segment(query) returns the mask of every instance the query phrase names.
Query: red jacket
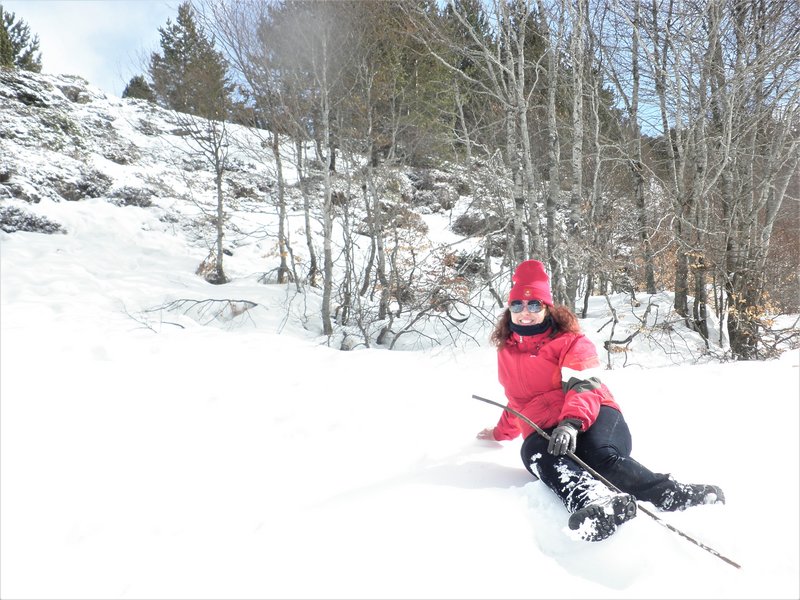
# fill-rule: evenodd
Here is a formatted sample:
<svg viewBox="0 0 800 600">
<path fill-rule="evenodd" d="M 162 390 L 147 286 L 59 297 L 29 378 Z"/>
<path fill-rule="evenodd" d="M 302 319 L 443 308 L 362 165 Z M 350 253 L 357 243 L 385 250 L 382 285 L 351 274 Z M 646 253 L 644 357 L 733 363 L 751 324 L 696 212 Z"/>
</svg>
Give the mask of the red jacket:
<svg viewBox="0 0 800 600">
<path fill-rule="evenodd" d="M 581 333 L 562 333 L 551 339 L 548 331 L 541 334 L 523 337 L 513 332 L 505 345 L 498 351 L 498 374 L 500 383 L 504 387 L 509 407 L 521 413 L 543 429 L 553 427 L 566 418 L 579 419 L 582 424 L 581 431 L 585 431 L 595 422 L 601 404 L 619 409 L 607 387 L 598 380 L 577 376 L 572 372 L 598 368 L 600 364 L 594 344 Z M 534 430 L 526 423 L 508 411 L 504 411 L 494 431 L 495 440 L 511 440 L 521 433 L 525 438 Z M 562 368 L 571 370 L 568 374 L 562 374 Z"/>
</svg>

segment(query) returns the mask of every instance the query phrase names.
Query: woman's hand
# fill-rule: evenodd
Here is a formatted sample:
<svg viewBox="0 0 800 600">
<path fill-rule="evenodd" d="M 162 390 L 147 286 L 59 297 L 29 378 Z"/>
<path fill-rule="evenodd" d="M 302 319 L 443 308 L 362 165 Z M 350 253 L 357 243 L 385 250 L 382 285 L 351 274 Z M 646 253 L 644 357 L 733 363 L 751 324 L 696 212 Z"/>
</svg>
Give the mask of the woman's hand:
<svg viewBox="0 0 800 600">
<path fill-rule="evenodd" d="M 480 431 L 477 435 L 477 439 L 486 440 L 490 440 L 495 441 L 494 432 L 494 427 L 490 428 L 486 428 Z"/>
</svg>

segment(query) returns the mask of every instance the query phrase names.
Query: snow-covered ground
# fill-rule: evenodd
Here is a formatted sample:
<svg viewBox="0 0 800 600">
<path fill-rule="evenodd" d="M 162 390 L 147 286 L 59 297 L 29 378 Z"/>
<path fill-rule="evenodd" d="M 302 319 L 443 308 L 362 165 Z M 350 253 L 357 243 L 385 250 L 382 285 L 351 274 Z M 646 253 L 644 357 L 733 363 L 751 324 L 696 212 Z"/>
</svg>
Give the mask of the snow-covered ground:
<svg viewBox="0 0 800 600">
<path fill-rule="evenodd" d="M 303 299 L 286 286 L 256 284 L 251 277 L 238 277 L 228 286 L 211 286 L 192 273 L 203 256 L 152 209 L 114 206 L 103 200 L 55 203 L 45 200 L 30 209 L 64 225 L 69 234 L 0 233 L 2 402 L 0 597 L 22 598 L 798 598 L 799 352 L 768 362 L 616 368 L 604 377 L 622 406 L 634 434 L 634 456 L 655 470 L 668 471 L 682 481 L 717 483 L 727 494 L 728 504 L 663 515 L 663 519 L 742 566 L 739 570 L 642 514 L 605 542 L 574 541 L 565 528 L 567 512 L 541 483 L 532 481 L 518 459 L 519 440 L 500 444 L 475 440 L 477 431 L 496 422 L 500 410 L 471 398 L 475 394 L 501 401 L 493 350 L 487 346 L 398 353 L 375 349 L 344 352 L 327 347 L 315 321 L 301 321 Z M 247 299 L 259 305 L 237 316 L 184 315 L 159 308 L 174 300 Z M 583 327 L 594 335 L 607 320 L 600 298 Z M 257 272 L 259 266 L 233 263 L 233 272 Z"/>
</svg>

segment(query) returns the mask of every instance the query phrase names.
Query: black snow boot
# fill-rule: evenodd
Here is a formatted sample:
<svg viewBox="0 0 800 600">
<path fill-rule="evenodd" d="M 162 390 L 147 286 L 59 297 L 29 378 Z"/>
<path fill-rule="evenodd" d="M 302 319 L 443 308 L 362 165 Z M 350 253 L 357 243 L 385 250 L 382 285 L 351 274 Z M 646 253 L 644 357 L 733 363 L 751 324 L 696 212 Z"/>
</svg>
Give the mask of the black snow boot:
<svg viewBox="0 0 800 600">
<path fill-rule="evenodd" d="M 601 541 L 611 536 L 621 524 L 635 517 L 637 509 L 635 498 L 629 494 L 618 493 L 598 499 L 573 513 L 570 517 L 568 523 L 570 529 L 578 531 L 579 536 L 586 541 Z"/>
<path fill-rule="evenodd" d="M 587 541 L 599 541 L 607 538 L 616 532 L 618 526 L 636 516 L 637 507 L 635 498 L 630 494 L 614 491 L 588 473 L 579 470 L 566 484 L 565 504 L 571 513 L 568 523 L 570 529 L 578 532 L 579 537 Z M 562 470 L 562 482 L 566 479 Z"/>
<path fill-rule="evenodd" d="M 605 484 L 588 473 L 573 460 L 566 456 L 555 457 L 543 451 L 530 454 L 530 460 L 525 463 L 531 465 L 531 469 L 562 501 L 570 514 L 568 525 L 570 529 L 577 531 L 580 538 L 589 541 L 597 541 L 605 539 L 612 535 L 621 524 L 635 517 L 637 508 L 635 499 L 631 494 L 614 491 Z"/>
<path fill-rule="evenodd" d="M 677 482 L 670 477 L 668 485 L 657 499 L 653 502 L 658 509 L 664 511 L 681 511 L 697 505 L 725 503 L 724 493 L 718 486 L 703 484 L 685 484 Z"/>
</svg>

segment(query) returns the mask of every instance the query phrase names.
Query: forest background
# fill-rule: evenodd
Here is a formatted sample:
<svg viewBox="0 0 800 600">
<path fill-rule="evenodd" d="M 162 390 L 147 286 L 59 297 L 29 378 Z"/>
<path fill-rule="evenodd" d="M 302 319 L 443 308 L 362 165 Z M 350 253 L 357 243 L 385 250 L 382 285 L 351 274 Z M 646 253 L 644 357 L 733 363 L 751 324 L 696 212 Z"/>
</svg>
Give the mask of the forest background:
<svg viewBox="0 0 800 600">
<path fill-rule="evenodd" d="M 800 188 L 798 176 L 799 6 L 791 2 L 708 1 L 671 3 L 520 0 L 509 2 L 294 2 L 204 0 L 180 5 L 176 18 L 160 29 L 161 44 L 122 94 L 175 111 L 177 122 L 215 177 L 215 208 L 207 217 L 217 234 L 199 271 L 211 283 L 224 284 L 228 214 L 239 193 L 229 181 L 239 166 L 230 151 L 233 126 L 247 125 L 258 136 L 250 151 L 273 165 L 270 184 L 260 191 L 266 206 L 277 215 L 275 266 L 264 271 L 263 280 L 321 290 L 320 319 L 325 335 L 340 333 L 341 347 L 390 345 L 402 334 L 442 318 L 457 327 L 466 314 L 490 314 L 504 303 L 503 291 L 517 262 L 536 257 L 548 264 L 556 300 L 584 315 L 591 295 L 627 292 L 632 296 L 674 290 L 674 313 L 692 331 L 721 345 L 730 359 L 773 357 L 779 345 L 797 343 L 797 326 L 776 330 L 775 316 L 800 311 Z M 473 204 L 451 224 L 454 232 L 479 243 L 425 251 L 415 243 L 426 227 L 419 212 L 447 210 L 463 195 Z M 0 20 L 0 65 L 36 71 L 36 37 L 7 11 Z M 289 214 L 299 205 L 307 216 L 299 244 L 292 238 Z M 456 189 L 439 185 L 439 172 L 456 173 Z M 414 172 L 412 194 L 396 174 Z"/>
</svg>

